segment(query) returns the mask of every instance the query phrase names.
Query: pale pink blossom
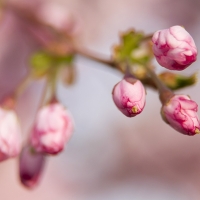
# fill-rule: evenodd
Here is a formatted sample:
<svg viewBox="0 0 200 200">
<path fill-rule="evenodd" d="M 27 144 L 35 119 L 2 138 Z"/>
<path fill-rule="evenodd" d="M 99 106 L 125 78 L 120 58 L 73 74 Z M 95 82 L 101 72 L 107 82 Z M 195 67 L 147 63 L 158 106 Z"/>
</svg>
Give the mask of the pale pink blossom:
<svg viewBox="0 0 200 200">
<path fill-rule="evenodd" d="M 193 38 L 191 36 L 183 27 L 179 26 L 173 26 L 173 27 L 155 32 L 152 38 L 153 46 L 153 52 L 159 64 L 164 67 L 171 70 L 182 70 L 186 68 L 195 61 L 196 61 L 197 57 L 197 49 L 194 42 Z"/>
<path fill-rule="evenodd" d="M 25 146 L 22 151 L 20 156 L 19 165 L 19 171 L 20 179 L 23 185 L 29 188 L 31 188 L 35 187 L 38 183 L 40 179 L 44 167 L 45 161 L 45 155 L 40 153 L 35 152 L 35 151 L 28 146 Z"/>
<path fill-rule="evenodd" d="M 6 109 L 0 108 L 0 161 L 6 160 L 6 159 L 17 156 L 19 153 L 21 149 L 21 130 L 16 113 L 12 110 L 8 110 Z"/>
<path fill-rule="evenodd" d="M 37 11 L 37 15 L 39 18 L 41 20 L 59 30 L 64 31 L 69 34 L 72 35 L 78 33 L 80 28 L 80 24 L 76 17 L 67 9 L 61 5 L 57 3 L 53 2 L 44 2 Z"/>
<path fill-rule="evenodd" d="M 132 77 L 125 77 L 125 78 L 115 85 L 113 89 L 112 94 L 114 102 L 117 107 L 122 113 L 128 117 L 133 117 L 142 112 L 143 109 L 145 105 L 145 96 L 146 96 L 144 87 L 140 81 Z"/>
<path fill-rule="evenodd" d="M 61 104 L 57 103 L 51 103 L 45 106 L 46 107 L 41 108 L 37 114 L 34 124 L 31 135 L 31 143 L 33 147 L 34 147 L 36 151 L 51 154 L 56 154 L 63 150 L 63 149 L 65 145 L 69 140 L 73 132 L 73 121 L 70 114 Z"/>
<path fill-rule="evenodd" d="M 175 95 L 162 107 L 161 112 L 162 116 L 165 121 L 176 130 L 186 135 L 194 135 L 198 133 L 200 133 L 200 123 L 198 115 L 197 116 L 198 105 L 193 101 L 186 95 Z"/>
</svg>

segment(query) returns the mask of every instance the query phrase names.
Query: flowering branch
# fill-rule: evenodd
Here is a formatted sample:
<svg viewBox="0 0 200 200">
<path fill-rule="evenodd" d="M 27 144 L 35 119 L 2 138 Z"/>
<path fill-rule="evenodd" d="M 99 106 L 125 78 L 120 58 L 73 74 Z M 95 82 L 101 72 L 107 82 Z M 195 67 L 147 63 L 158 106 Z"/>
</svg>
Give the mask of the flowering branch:
<svg viewBox="0 0 200 200">
<path fill-rule="evenodd" d="M 31 188 L 38 184 L 47 155 L 54 155 L 59 153 L 64 149 L 65 145 L 73 134 L 74 126 L 73 120 L 69 111 L 58 101 L 56 91 L 57 82 L 61 77 L 60 73 L 63 69 L 68 69 L 67 74 L 63 73 L 62 76 L 70 76 L 70 83 L 74 75 L 74 59 L 76 55 L 81 55 L 95 61 L 122 72 L 124 75 L 123 79 L 114 86 L 112 93 L 113 100 L 117 108 L 127 117 L 135 117 L 143 111 L 146 101 L 146 92 L 144 85 L 155 89 L 158 91 L 162 105 L 161 112 L 163 120 L 176 130 L 185 135 L 194 135 L 200 132 L 200 123 L 197 113 L 197 104 L 186 95 L 177 95 L 171 90 L 176 90 L 196 83 L 196 75 L 188 76 L 184 76 L 167 71 L 157 75 L 152 64 L 154 56 L 161 66 L 170 70 L 183 70 L 196 61 L 197 55 L 197 50 L 194 41 L 188 32 L 180 26 L 174 26 L 168 29 L 158 31 L 153 34 L 146 35 L 142 32 L 131 29 L 121 34 L 119 43 L 113 48 L 111 58 L 107 59 L 100 55 L 89 50 L 78 43 L 75 35 L 62 27 L 58 27 L 56 23 L 51 23 L 32 11 L 16 5 L 3 2 L 2 4 L 5 11 L 10 10 L 21 19 L 23 25 L 37 40 L 41 46 L 40 50 L 31 55 L 30 60 L 30 68 L 29 73 L 16 89 L 14 93 L 14 98 L 11 94 L 8 98 L 14 101 L 6 101 L 1 104 L 0 111 L 5 118 L 0 120 L 0 125 L 4 127 L 0 133 L 0 139 L 7 144 L 0 149 L 0 161 L 17 156 L 21 150 L 20 163 L 20 180 L 26 186 Z M 13 104 L 26 88 L 31 79 L 45 78 L 46 80 L 40 104 L 27 142 L 25 146 L 21 149 L 21 143 L 20 128 L 18 123 L 16 114 L 13 109 Z M 8 130 L 12 125 L 12 132 L 6 133 L 4 131 Z M 29 171 L 29 162 L 34 164 Z M 7 138 L 3 137 L 7 134 Z"/>
</svg>

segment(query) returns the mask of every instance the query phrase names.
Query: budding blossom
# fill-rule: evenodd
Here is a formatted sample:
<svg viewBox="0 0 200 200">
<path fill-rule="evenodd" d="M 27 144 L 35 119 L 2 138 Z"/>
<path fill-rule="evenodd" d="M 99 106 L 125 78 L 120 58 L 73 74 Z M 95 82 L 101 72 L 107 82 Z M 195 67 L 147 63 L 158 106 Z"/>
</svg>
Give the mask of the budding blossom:
<svg viewBox="0 0 200 200">
<path fill-rule="evenodd" d="M 29 146 L 25 146 L 22 151 L 20 156 L 19 165 L 19 173 L 22 184 L 29 188 L 32 188 L 37 185 L 39 181 L 44 167 L 45 161 L 45 155 L 40 153 L 34 152 Z"/>
<path fill-rule="evenodd" d="M 152 38 L 153 46 L 153 52 L 159 64 L 164 67 L 171 70 L 182 70 L 186 68 L 195 61 L 196 61 L 197 57 L 197 49 L 194 42 L 193 38 L 191 36 L 183 27 L 179 26 L 173 26 L 173 27 L 155 32 Z"/>
<path fill-rule="evenodd" d="M 197 116 L 198 105 L 187 96 L 185 95 L 175 95 L 162 107 L 161 112 L 163 119 L 171 126 L 178 131 L 186 135 L 194 135 L 198 133 L 200 133 L 200 123 L 198 115 Z"/>
<path fill-rule="evenodd" d="M 71 136 L 73 131 L 73 121 L 69 113 L 61 104 L 57 103 L 51 103 L 40 109 L 36 117 L 36 119 L 32 130 L 31 137 L 31 144 L 36 151 L 39 152 L 50 154 L 56 154 L 63 150 L 64 147 L 66 143 L 67 143 Z"/>
<path fill-rule="evenodd" d="M 113 99 L 115 104 L 122 113 L 128 117 L 133 117 L 142 112 L 143 109 L 145 105 L 145 90 L 141 82 L 138 80 L 132 77 L 125 77 L 125 78 L 115 85 L 112 92 Z"/>
<path fill-rule="evenodd" d="M 0 108 L 0 161 L 6 160 L 6 159 L 17 156 L 19 154 L 21 147 L 21 130 L 17 117 L 16 113 L 12 110 L 8 110 L 6 109 Z"/>
</svg>

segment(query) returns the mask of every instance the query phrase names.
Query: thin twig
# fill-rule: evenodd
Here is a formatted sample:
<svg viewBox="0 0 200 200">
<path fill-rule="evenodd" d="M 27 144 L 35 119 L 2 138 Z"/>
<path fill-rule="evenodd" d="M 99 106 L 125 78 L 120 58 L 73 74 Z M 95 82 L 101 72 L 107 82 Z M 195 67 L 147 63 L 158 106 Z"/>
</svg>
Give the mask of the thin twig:
<svg viewBox="0 0 200 200">
<path fill-rule="evenodd" d="M 14 92 L 13 97 L 15 99 L 17 99 L 24 91 L 28 86 L 32 80 L 31 75 L 32 74 L 28 74 L 28 76 L 27 74 L 23 80 L 22 78 L 22 80 L 18 85 Z"/>
<path fill-rule="evenodd" d="M 146 35 L 143 39 L 144 40 L 150 40 L 153 36 L 153 34 L 148 34 L 150 35 Z"/>
<path fill-rule="evenodd" d="M 86 49 L 78 47 L 75 47 L 74 49 L 75 53 L 79 54 L 83 56 L 93 60 L 107 65 L 113 68 L 116 68 L 116 63 L 110 59 L 101 58 L 99 55 L 98 53 L 98 55 L 93 53 Z"/>
<path fill-rule="evenodd" d="M 158 89 L 160 96 L 160 102 L 161 100 L 162 104 L 165 104 L 168 100 L 170 98 L 175 94 L 161 81 L 154 71 L 154 69 L 153 71 L 149 65 L 147 65 L 146 68 L 148 72 L 151 77 L 153 82 L 154 82 Z"/>
</svg>

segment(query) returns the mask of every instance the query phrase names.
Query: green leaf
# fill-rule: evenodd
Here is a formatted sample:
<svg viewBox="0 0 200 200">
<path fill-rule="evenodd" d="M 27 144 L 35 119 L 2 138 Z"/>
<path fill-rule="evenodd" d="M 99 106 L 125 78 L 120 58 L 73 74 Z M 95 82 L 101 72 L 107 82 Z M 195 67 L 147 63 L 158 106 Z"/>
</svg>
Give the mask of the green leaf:
<svg viewBox="0 0 200 200">
<path fill-rule="evenodd" d="M 152 57 L 152 54 L 150 45 L 148 41 L 144 40 L 145 36 L 142 32 L 138 32 L 131 30 L 122 34 L 120 38 L 120 44 L 115 46 L 114 48 L 113 57 L 116 63 L 117 62 L 129 62 L 132 64 L 143 64 L 143 65 L 150 61 Z"/>
<path fill-rule="evenodd" d="M 36 53 L 31 57 L 30 62 L 33 76 L 37 77 L 41 77 L 45 75 L 52 65 L 53 63 L 53 58 L 51 56 L 44 52 L 38 52 Z"/>
<path fill-rule="evenodd" d="M 175 74 L 171 72 L 164 72 L 160 74 L 159 77 L 165 84 L 168 87 L 173 90 L 181 89 L 182 88 L 193 85 L 197 82 L 197 73 L 195 73 L 189 76 L 185 76 L 177 74 Z"/>
<path fill-rule="evenodd" d="M 74 56 L 72 55 L 61 56 L 59 55 L 53 55 L 47 52 L 41 51 L 40 52 L 36 52 L 31 58 L 30 61 L 31 66 L 32 74 L 34 77 L 38 77 L 38 78 L 43 76 L 47 74 L 53 68 L 58 67 L 64 64 L 65 65 L 70 65 L 73 61 Z"/>
<path fill-rule="evenodd" d="M 74 56 L 72 55 L 67 55 L 65 56 L 59 56 L 55 57 L 55 62 L 58 64 L 71 64 L 73 62 Z"/>
</svg>

